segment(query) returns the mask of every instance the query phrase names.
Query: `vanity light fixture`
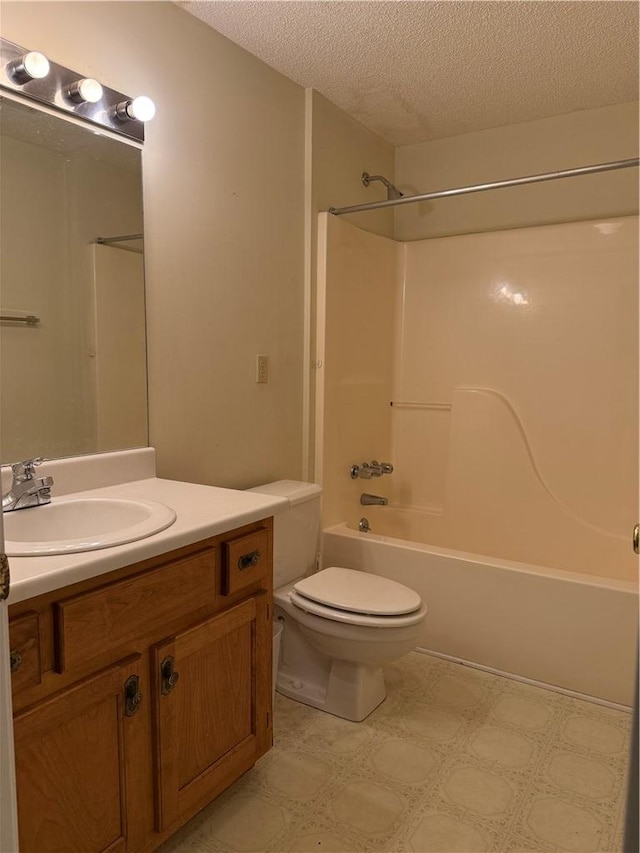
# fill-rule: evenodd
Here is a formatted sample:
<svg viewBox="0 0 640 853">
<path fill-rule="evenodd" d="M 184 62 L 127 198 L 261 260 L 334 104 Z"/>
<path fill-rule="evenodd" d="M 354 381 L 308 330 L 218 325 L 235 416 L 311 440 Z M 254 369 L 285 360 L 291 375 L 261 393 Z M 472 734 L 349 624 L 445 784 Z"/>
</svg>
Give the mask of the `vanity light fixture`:
<svg viewBox="0 0 640 853">
<path fill-rule="evenodd" d="M 88 103 L 93 104 L 97 103 L 102 99 L 104 90 L 100 83 L 92 78 L 82 78 L 69 85 L 67 92 L 68 97 L 73 101 L 77 103 Z"/>
<path fill-rule="evenodd" d="M 122 121 L 136 120 L 144 122 L 152 119 L 155 114 L 155 103 L 148 97 L 144 96 L 140 96 L 133 99 L 125 101 L 118 104 L 115 109 L 115 115 Z"/>
<path fill-rule="evenodd" d="M 12 97 L 70 115 L 79 120 L 109 131 L 136 143 L 144 143 L 144 122 L 149 120 L 155 115 L 155 106 L 149 97 L 132 98 L 125 93 L 113 89 L 95 80 L 46 58 L 42 53 L 31 51 L 0 36 L 0 94 L 4 91 L 12 93 Z"/>
<path fill-rule="evenodd" d="M 33 80 L 39 80 L 47 77 L 50 70 L 50 64 L 47 58 L 42 53 L 35 51 L 30 51 L 8 63 L 7 68 L 7 72 L 12 79 L 18 83 L 23 84 Z"/>
</svg>

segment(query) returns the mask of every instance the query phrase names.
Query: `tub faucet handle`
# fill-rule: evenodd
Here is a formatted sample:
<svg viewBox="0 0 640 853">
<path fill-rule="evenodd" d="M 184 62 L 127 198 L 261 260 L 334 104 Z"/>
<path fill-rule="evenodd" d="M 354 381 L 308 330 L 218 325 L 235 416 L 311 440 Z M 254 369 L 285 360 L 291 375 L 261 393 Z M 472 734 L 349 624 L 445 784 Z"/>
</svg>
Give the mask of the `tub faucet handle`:
<svg viewBox="0 0 640 853">
<path fill-rule="evenodd" d="M 370 479 L 376 475 L 373 470 L 371 465 L 365 462 L 360 465 L 352 465 L 350 469 L 350 475 L 352 479 Z"/>
<path fill-rule="evenodd" d="M 360 465 L 352 465 L 350 469 L 350 475 L 352 479 L 368 479 L 380 477 L 384 474 L 391 474 L 394 470 L 392 464 L 387 462 L 379 462 L 374 460 L 370 463 L 364 462 Z"/>
</svg>

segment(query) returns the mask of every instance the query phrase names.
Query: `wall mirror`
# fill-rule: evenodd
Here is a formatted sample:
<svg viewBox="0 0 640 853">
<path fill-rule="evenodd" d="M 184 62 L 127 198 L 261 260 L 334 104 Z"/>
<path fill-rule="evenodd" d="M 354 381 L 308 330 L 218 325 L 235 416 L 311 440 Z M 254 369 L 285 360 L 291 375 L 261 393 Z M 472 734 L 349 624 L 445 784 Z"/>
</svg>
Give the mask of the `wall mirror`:
<svg viewBox="0 0 640 853">
<path fill-rule="evenodd" d="M 0 168 L 3 182 L 0 200 L 0 425 L 3 464 L 36 456 L 50 458 L 148 445 L 141 150 L 89 126 L 82 126 L 5 97 L 0 97 Z"/>
</svg>

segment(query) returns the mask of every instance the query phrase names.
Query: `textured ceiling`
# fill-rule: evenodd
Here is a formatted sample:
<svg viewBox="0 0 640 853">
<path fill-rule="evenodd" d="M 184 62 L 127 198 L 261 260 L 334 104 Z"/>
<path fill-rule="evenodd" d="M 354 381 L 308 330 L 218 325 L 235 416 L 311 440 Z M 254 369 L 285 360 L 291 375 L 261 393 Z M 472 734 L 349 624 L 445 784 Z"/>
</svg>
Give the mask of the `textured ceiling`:
<svg viewBox="0 0 640 853">
<path fill-rule="evenodd" d="M 532 0 L 514 0 L 510 2 L 406 0 L 311 0 L 307 2 L 271 0 L 213 0 L 209 2 L 182 2 L 178 4 L 300 85 L 313 88 L 368 127 L 397 146 L 634 100 L 638 95 L 638 3 L 613 0 Z"/>
</svg>

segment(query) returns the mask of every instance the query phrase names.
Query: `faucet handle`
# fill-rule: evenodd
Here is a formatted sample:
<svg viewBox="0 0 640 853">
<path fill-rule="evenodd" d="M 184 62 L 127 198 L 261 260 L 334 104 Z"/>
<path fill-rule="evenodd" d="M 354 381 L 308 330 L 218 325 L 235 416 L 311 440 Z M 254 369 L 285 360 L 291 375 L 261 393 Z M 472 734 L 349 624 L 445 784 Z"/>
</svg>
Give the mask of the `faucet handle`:
<svg viewBox="0 0 640 853">
<path fill-rule="evenodd" d="M 350 468 L 350 475 L 352 479 L 365 479 L 367 480 L 380 477 L 384 474 L 391 474 L 394 469 L 392 463 L 380 462 L 374 460 L 370 463 L 364 462 L 360 465 L 352 465 Z"/>
<path fill-rule="evenodd" d="M 350 469 L 350 475 L 352 479 L 371 479 L 375 474 L 369 463 L 364 462 L 360 465 L 352 465 Z"/>
<path fill-rule="evenodd" d="M 370 468 L 372 477 L 380 477 L 384 474 L 391 474 L 393 471 L 393 465 L 390 463 L 380 462 L 373 460 L 370 464 L 369 468 Z"/>
<path fill-rule="evenodd" d="M 22 481 L 32 479 L 35 472 L 35 468 L 43 463 L 44 459 L 41 457 L 36 457 L 31 459 L 25 460 L 11 465 L 13 475 L 16 480 Z"/>
</svg>

